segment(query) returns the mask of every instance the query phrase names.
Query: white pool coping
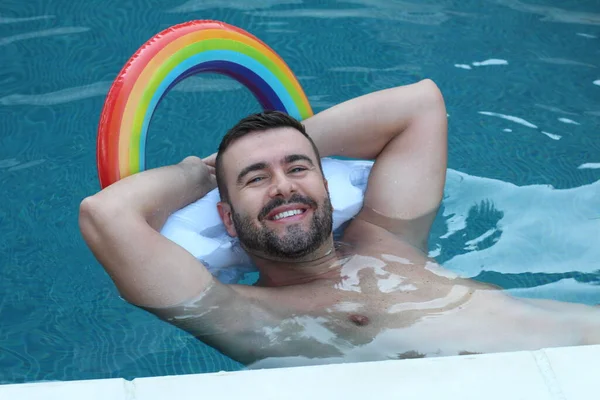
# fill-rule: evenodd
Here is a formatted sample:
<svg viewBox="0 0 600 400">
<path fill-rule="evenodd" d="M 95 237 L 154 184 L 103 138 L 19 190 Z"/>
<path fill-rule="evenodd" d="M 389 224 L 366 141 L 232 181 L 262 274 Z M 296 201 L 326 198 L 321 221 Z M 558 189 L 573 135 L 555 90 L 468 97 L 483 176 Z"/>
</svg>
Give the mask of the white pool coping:
<svg viewBox="0 0 600 400">
<path fill-rule="evenodd" d="M 505 400 L 509 399 L 544 400 L 587 400 L 600 398 L 600 345 L 546 349 L 530 352 L 519 352 L 403 360 L 399 360 L 272 369 L 142 378 L 131 380 L 115 379 L 0 385 L 0 400 L 28 400 L 33 399 L 56 400 L 105 400 L 140 400 L 255 399 L 265 400 L 274 399 L 345 399 L 415 399 Z"/>
</svg>

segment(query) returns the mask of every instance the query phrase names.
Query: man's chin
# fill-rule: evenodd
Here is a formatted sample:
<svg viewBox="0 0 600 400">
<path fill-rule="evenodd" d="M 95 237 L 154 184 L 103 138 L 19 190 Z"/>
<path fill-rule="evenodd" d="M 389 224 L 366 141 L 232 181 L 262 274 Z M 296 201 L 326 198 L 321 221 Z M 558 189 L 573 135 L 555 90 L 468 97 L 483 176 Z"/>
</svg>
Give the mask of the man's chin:
<svg viewBox="0 0 600 400">
<path fill-rule="evenodd" d="M 264 249 L 255 249 L 246 247 L 242 243 L 242 247 L 249 255 L 260 258 L 273 261 L 295 262 L 302 261 L 306 258 L 310 258 L 310 255 L 316 251 L 307 246 L 292 248 L 272 247 Z"/>
</svg>

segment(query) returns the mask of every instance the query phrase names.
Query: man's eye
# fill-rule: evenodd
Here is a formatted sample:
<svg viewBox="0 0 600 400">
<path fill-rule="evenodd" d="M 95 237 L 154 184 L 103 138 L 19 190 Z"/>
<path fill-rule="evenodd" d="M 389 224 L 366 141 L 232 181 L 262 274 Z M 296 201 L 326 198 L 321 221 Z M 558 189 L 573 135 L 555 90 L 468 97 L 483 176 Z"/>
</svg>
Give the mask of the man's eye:
<svg viewBox="0 0 600 400">
<path fill-rule="evenodd" d="M 290 170 L 290 173 L 295 173 L 304 171 L 307 169 L 304 167 L 297 166 L 299 167 L 295 167 Z"/>
<path fill-rule="evenodd" d="M 261 180 L 265 178 L 261 176 L 256 176 L 258 177 L 255 177 L 248 181 L 248 184 L 256 183 L 261 181 Z"/>
</svg>

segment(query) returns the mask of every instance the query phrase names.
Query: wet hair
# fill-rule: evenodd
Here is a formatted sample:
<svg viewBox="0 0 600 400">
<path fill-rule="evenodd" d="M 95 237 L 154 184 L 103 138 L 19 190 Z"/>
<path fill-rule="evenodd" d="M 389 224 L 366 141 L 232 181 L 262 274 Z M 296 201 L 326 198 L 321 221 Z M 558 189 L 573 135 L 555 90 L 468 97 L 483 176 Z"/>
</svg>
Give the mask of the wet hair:
<svg viewBox="0 0 600 400">
<path fill-rule="evenodd" d="M 215 166 L 217 183 L 222 201 L 229 202 L 229 196 L 223 169 L 223 155 L 226 150 L 232 143 L 248 134 L 262 132 L 272 129 L 285 127 L 289 127 L 298 131 L 308 139 L 316 155 L 321 173 L 323 173 L 319 152 L 316 145 L 307 133 L 305 127 L 301 122 L 285 113 L 277 111 L 264 111 L 264 112 L 253 114 L 246 117 L 241 120 L 226 133 L 221 142 L 218 149 Z"/>
</svg>

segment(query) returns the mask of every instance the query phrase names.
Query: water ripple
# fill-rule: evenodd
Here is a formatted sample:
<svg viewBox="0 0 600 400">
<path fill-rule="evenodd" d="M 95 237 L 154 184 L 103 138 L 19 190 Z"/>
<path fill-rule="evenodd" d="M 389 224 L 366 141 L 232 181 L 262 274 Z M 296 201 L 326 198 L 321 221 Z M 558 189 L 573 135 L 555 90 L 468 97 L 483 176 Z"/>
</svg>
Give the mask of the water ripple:
<svg viewBox="0 0 600 400">
<path fill-rule="evenodd" d="M 579 166 L 578 169 L 600 169 L 600 163 L 586 163 Z"/>
<path fill-rule="evenodd" d="M 298 32 L 298 31 L 286 29 L 269 29 L 265 31 L 268 33 L 276 33 L 293 34 L 297 34 Z"/>
<path fill-rule="evenodd" d="M 499 59 L 490 59 L 479 62 L 473 62 L 472 65 L 475 66 L 482 66 L 501 65 L 508 65 L 508 61 L 507 60 Z"/>
<path fill-rule="evenodd" d="M 24 169 L 32 167 L 40 164 L 46 161 L 45 159 L 39 159 L 41 160 L 36 160 L 17 165 L 12 167 L 7 170 L 9 171 L 15 171 Z"/>
<path fill-rule="evenodd" d="M 15 35 L 3 38 L 0 38 L 0 46 L 7 45 L 14 42 L 35 38 L 64 35 L 86 32 L 91 29 L 87 27 L 64 27 L 62 28 L 56 28 L 32 32 L 20 34 Z"/>
<path fill-rule="evenodd" d="M 413 3 L 402 1 L 397 1 L 391 2 L 388 0 L 347 0 L 344 2 L 365 6 L 373 16 L 383 14 L 387 14 L 389 18 L 381 18 L 426 25 L 438 25 L 448 20 L 450 12 L 445 12 L 444 5 L 434 4 Z M 454 13 L 455 15 L 466 15 L 463 13 Z M 359 11 L 365 11 L 364 9 Z"/>
<path fill-rule="evenodd" d="M 564 123 L 567 124 L 577 125 L 581 125 L 581 124 L 573 120 L 566 118 L 558 118 L 559 121 Z"/>
<path fill-rule="evenodd" d="M 379 72 L 393 72 L 398 71 L 413 72 L 419 68 L 418 66 L 414 65 L 410 65 L 401 65 L 392 67 L 382 68 L 367 67 L 357 66 L 351 66 L 335 67 L 329 68 L 329 71 L 338 72 L 366 73 Z"/>
<path fill-rule="evenodd" d="M 0 98 L 0 105 L 10 106 L 17 105 L 48 106 L 68 103 L 98 96 L 104 96 L 107 94 L 112 82 L 108 81 L 101 81 L 91 84 L 69 88 L 47 93 L 34 95 L 14 94 Z M 243 86 L 233 79 L 213 79 L 201 77 L 190 77 L 175 86 L 171 91 L 180 92 L 218 92 L 238 90 Z"/>
<path fill-rule="evenodd" d="M 17 23 L 34 21 L 48 19 L 52 19 L 56 17 L 53 15 L 41 15 L 43 16 L 28 17 L 16 18 L 8 17 L 4 17 L 0 16 L 0 24 L 4 24 Z"/>
<path fill-rule="evenodd" d="M 112 83 L 108 81 L 102 81 L 87 85 L 79 86 L 48 93 L 34 95 L 16 94 L 10 95 L 0 98 L 0 105 L 25 105 L 44 106 L 62 104 L 98 96 L 105 96 Z"/>
<path fill-rule="evenodd" d="M 473 68 L 469 65 L 465 64 L 454 64 L 455 67 L 458 68 L 470 70 Z"/>
<path fill-rule="evenodd" d="M 559 140 L 563 137 L 562 136 L 550 133 L 543 131 L 541 133 L 549 137 L 554 140 Z"/>
<path fill-rule="evenodd" d="M 446 21 L 450 18 L 447 14 L 440 11 L 430 12 L 411 12 L 399 7 L 389 8 L 358 8 L 344 9 L 340 8 L 334 9 L 297 9 L 292 12 L 288 11 L 270 11 L 252 12 L 251 15 L 263 17 L 282 18 L 301 18 L 303 17 L 325 19 L 344 18 L 350 18 L 386 20 L 405 22 L 422 25 L 439 25 Z"/>
<path fill-rule="evenodd" d="M 171 13 L 185 13 L 218 8 L 228 8 L 247 11 L 259 9 L 263 9 L 286 4 L 301 4 L 303 0 L 255 0 L 251 1 L 245 0 L 190 0 L 185 3 L 177 7 L 171 9 L 166 12 Z"/>
<path fill-rule="evenodd" d="M 536 14 L 544 16 L 543 21 L 567 23 L 571 23 L 591 25 L 600 25 L 600 14 L 595 13 L 579 12 L 571 11 L 555 7 L 528 4 L 517 0 L 496 0 L 497 3 L 518 11 Z"/>
<path fill-rule="evenodd" d="M 540 57 L 539 59 L 544 62 L 546 62 L 552 64 L 561 65 L 565 65 L 582 66 L 587 67 L 596 68 L 596 65 L 584 63 L 576 61 L 566 59 L 558 58 L 544 57 Z"/>
<path fill-rule="evenodd" d="M 570 115 L 579 115 L 579 114 L 572 112 L 563 110 L 557 107 L 553 106 L 546 105 L 542 104 L 535 104 L 536 107 L 550 111 L 554 112 L 559 113 Z"/>
<path fill-rule="evenodd" d="M 484 111 L 480 111 L 477 113 L 484 115 L 492 116 L 497 117 L 511 121 L 522 125 L 531 128 L 537 129 L 537 126 L 521 118 L 513 116 L 496 113 Z"/>
<path fill-rule="evenodd" d="M 17 160 L 13 158 L 10 159 L 0 160 L 0 168 L 10 168 L 15 166 L 19 164 L 20 162 Z"/>
<path fill-rule="evenodd" d="M 445 233 L 434 237 L 432 246 L 440 255 L 440 259 L 447 268 L 464 276 L 474 277 L 483 271 L 495 271 L 503 273 L 547 273 L 575 271 L 588 272 L 597 271 L 600 248 L 594 244 L 600 232 L 600 225 L 595 219 L 598 215 L 597 200 L 600 193 L 600 182 L 569 189 L 558 190 L 549 185 L 537 185 L 519 186 L 501 181 L 473 176 L 449 169 L 443 205 L 444 227 Z M 467 248 L 469 241 L 482 236 L 486 231 L 495 231 L 502 233 L 487 246 L 474 249 Z M 579 169 L 600 168 L 600 163 L 582 164 Z"/>
<path fill-rule="evenodd" d="M 470 64 L 476 67 L 487 66 L 508 65 L 508 61 L 507 60 L 499 59 L 489 59 L 482 61 L 479 62 L 475 61 Z M 470 65 L 466 64 L 454 64 L 454 67 L 469 70 L 473 69 Z"/>
</svg>

